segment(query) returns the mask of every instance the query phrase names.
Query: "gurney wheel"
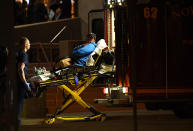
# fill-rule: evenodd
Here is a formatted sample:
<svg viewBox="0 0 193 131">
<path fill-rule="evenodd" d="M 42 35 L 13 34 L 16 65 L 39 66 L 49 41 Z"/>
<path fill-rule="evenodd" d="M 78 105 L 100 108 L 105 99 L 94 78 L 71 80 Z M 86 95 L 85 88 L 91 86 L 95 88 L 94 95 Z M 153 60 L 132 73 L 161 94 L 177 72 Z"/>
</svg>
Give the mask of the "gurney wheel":
<svg viewBox="0 0 193 131">
<path fill-rule="evenodd" d="M 50 118 L 48 119 L 43 121 L 42 124 L 45 125 L 51 125 L 55 123 L 55 118 Z"/>
<path fill-rule="evenodd" d="M 102 122 L 106 119 L 106 115 L 104 114 L 103 114 L 96 120 Z"/>
</svg>

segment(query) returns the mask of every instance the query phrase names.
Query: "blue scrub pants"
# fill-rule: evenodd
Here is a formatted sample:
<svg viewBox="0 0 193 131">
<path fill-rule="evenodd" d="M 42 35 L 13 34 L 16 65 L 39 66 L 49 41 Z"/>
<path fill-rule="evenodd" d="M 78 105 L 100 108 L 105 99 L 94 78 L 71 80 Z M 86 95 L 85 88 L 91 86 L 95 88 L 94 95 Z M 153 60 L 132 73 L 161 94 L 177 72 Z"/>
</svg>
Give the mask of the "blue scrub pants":
<svg viewBox="0 0 193 131">
<path fill-rule="evenodd" d="M 17 115 L 18 126 L 19 125 L 21 124 L 21 111 L 22 113 L 24 103 L 26 91 L 24 86 L 23 83 L 19 83 L 18 86 L 18 107 L 17 112 L 18 110 Z"/>
</svg>

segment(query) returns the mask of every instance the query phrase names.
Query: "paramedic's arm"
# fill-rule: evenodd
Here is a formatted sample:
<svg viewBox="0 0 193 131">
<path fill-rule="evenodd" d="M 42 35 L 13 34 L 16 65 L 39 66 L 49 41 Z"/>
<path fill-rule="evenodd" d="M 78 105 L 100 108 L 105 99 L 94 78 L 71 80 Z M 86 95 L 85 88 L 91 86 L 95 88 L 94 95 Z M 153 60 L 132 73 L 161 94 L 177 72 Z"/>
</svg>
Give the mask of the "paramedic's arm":
<svg viewBox="0 0 193 131">
<path fill-rule="evenodd" d="M 18 70 L 19 76 L 22 82 L 23 82 L 26 89 L 26 90 L 31 92 L 31 87 L 30 89 L 29 83 L 27 83 L 25 76 L 24 69 L 25 65 L 22 61 L 22 63 L 19 63 L 18 66 Z"/>
<path fill-rule="evenodd" d="M 25 65 L 22 61 L 22 63 L 19 63 L 18 66 L 18 70 L 19 76 L 22 81 L 23 82 L 25 82 L 23 83 L 27 82 L 25 77 L 24 70 Z"/>
</svg>

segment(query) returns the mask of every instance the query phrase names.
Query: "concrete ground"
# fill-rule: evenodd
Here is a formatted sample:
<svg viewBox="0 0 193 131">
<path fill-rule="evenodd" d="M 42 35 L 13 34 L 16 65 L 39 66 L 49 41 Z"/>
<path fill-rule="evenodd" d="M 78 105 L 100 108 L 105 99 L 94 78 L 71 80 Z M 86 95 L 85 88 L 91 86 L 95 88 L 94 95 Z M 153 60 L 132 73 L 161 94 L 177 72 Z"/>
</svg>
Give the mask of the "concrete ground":
<svg viewBox="0 0 193 131">
<path fill-rule="evenodd" d="M 107 116 L 107 119 L 103 122 L 92 120 L 94 121 L 63 121 L 59 120 L 53 125 L 49 126 L 41 125 L 41 120 L 42 122 L 43 118 L 35 119 L 22 119 L 23 124 L 20 128 L 20 131 L 73 131 L 91 131 L 89 130 L 96 131 L 123 131 L 121 130 L 130 131 L 193 131 L 193 119 L 180 119 L 175 116 L 174 115 L 171 111 L 150 111 L 142 110 L 138 112 L 137 122 L 138 126 L 138 130 L 134 130 L 134 125 L 133 112 L 131 111 L 115 111 L 105 112 Z M 66 114 L 62 115 L 68 117 L 71 116 L 82 116 L 89 115 L 89 113 L 70 113 Z"/>
</svg>

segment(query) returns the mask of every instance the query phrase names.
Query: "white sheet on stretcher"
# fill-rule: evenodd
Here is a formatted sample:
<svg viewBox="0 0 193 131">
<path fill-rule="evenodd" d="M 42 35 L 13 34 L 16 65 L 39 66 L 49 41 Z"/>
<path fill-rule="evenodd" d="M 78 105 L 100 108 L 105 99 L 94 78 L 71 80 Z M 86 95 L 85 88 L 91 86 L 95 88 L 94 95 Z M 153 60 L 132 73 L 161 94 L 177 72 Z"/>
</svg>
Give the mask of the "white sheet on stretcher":
<svg viewBox="0 0 193 131">
<path fill-rule="evenodd" d="M 89 57 L 89 58 L 86 64 L 88 66 L 94 66 L 95 61 L 92 56 L 96 54 L 101 55 L 101 54 L 103 50 L 104 49 L 108 47 L 104 39 L 100 39 L 97 43 L 97 47 L 95 49 L 91 54 Z M 112 65 L 108 65 L 104 63 L 102 63 L 100 67 L 99 73 L 102 74 L 109 72 L 112 72 L 112 67 L 113 69 Z"/>
<path fill-rule="evenodd" d="M 29 82 L 34 82 L 45 81 L 50 79 L 50 72 L 49 74 L 45 74 L 34 76 L 29 79 Z"/>
<path fill-rule="evenodd" d="M 89 58 L 86 63 L 87 66 L 94 66 L 95 61 L 92 56 L 95 54 L 101 55 L 103 49 L 107 47 L 107 45 L 104 39 L 100 39 L 97 43 L 97 47 L 95 49 L 91 54 L 89 57 Z"/>
</svg>

